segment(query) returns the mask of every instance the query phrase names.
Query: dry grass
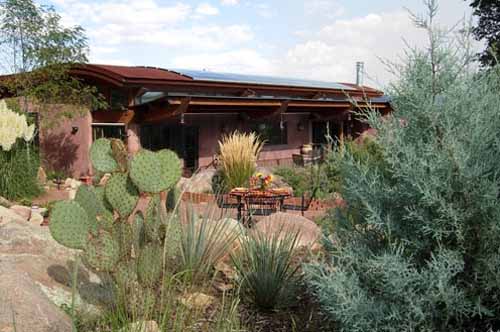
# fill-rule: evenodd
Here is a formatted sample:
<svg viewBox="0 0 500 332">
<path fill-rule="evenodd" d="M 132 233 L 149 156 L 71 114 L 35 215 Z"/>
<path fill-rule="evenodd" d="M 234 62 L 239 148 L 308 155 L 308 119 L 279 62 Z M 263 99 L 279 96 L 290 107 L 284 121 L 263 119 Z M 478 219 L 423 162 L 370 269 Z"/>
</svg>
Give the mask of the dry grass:
<svg viewBox="0 0 500 332">
<path fill-rule="evenodd" d="M 249 133 L 243 133 L 236 131 L 231 134 L 224 136 L 219 143 L 220 156 L 219 157 L 224 179 L 226 189 L 230 189 L 238 187 L 248 186 L 248 182 L 250 178 L 255 172 L 257 160 L 264 143 L 257 134 L 253 132 Z"/>
</svg>

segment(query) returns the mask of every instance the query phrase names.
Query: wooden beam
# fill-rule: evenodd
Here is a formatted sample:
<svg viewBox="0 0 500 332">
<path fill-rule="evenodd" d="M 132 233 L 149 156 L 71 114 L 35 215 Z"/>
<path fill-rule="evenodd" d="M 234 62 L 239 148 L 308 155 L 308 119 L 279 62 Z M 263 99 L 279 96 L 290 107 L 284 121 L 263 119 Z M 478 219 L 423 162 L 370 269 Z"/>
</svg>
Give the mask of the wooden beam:
<svg viewBox="0 0 500 332">
<path fill-rule="evenodd" d="M 150 123 L 163 121 L 180 115 L 187 112 L 191 99 L 191 97 L 187 97 L 177 103 L 170 104 L 166 106 L 162 105 L 151 105 L 150 109 L 143 113 L 141 120 L 144 122 Z"/>
<path fill-rule="evenodd" d="M 250 116 L 248 117 L 255 119 L 270 118 L 275 117 L 286 112 L 287 108 L 288 110 L 289 101 L 283 101 L 280 106 L 275 109 L 268 110 L 254 111 L 250 111 L 244 112 Z"/>
<path fill-rule="evenodd" d="M 135 113 L 133 110 L 121 111 L 110 111 L 104 110 L 102 111 L 96 111 L 92 112 L 92 119 L 93 123 L 122 123 L 127 124 L 131 122 L 135 117 Z"/>
</svg>

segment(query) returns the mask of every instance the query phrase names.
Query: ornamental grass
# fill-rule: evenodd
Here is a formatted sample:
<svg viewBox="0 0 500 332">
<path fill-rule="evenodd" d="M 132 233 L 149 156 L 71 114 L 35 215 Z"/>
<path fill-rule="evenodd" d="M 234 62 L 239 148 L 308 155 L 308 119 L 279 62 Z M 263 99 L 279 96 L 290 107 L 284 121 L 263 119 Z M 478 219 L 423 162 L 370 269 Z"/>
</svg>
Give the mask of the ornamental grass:
<svg viewBox="0 0 500 332">
<path fill-rule="evenodd" d="M 219 143 L 219 149 L 220 153 L 219 158 L 225 189 L 229 190 L 233 188 L 248 186 L 249 180 L 255 172 L 258 158 L 264 143 L 257 134 L 253 132 L 249 133 L 243 133 L 236 131 L 231 134 L 224 136 Z"/>
</svg>

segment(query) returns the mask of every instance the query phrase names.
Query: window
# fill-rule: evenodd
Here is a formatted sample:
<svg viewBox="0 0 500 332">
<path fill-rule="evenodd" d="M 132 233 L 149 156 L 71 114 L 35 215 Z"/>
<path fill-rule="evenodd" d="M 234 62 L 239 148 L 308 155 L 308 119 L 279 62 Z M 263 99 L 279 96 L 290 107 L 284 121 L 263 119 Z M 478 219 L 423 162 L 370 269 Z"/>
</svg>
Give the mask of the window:
<svg viewBox="0 0 500 332">
<path fill-rule="evenodd" d="M 251 124 L 250 129 L 260 135 L 261 139 L 265 141 L 267 145 L 283 145 L 287 144 L 287 122 L 272 121 L 274 122 L 260 122 Z"/>
<path fill-rule="evenodd" d="M 122 124 L 96 124 L 92 126 L 92 130 L 93 138 L 94 141 L 100 138 L 111 138 L 124 139 L 126 136 L 125 130 L 125 126 Z"/>
<path fill-rule="evenodd" d="M 128 105 L 128 94 L 126 90 L 115 89 L 111 89 L 110 92 L 110 98 L 109 102 L 111 109 L 116 110 L 120 110 L 127 107 Z"/>
</svg>

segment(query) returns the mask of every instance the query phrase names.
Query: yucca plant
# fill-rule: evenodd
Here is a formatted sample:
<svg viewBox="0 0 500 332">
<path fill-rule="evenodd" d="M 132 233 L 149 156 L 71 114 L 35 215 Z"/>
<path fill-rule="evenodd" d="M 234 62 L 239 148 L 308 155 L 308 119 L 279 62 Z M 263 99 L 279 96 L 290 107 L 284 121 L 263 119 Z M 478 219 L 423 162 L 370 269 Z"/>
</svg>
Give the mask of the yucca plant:
<svg viewBox="0 0 500 332">
<path fill-rule="evenodd" d="M 225 187 L 227 189 L 238 187 L 248 186 L 249 178 L 255 173 L 257 160 L 264 143 L 257 134 L 253 132 L 249 133 L 243 133 L 236 131 L 223 137 L 219 144 L 219 159 Z"/>
<path fill-rule="evenodd" d="M 282 230 L 271 235 L 266 234 L 262 232 L 255 232 L 241 241 L 241 247 L 238 254 L 232 256 L 233 263 L 238 274 L 238 280 L 240 284 L 241 294 L 245 299 L 254 304 L 260 309 L 265 310 L 271 310 L 280 305 L 286 304 L 287 300 L 293 296 L 299 281 L 298 270 L 299 266 L 293 263 L 293 256 L 299 237 L 299 232 L 289 233 L 284 233 Z"/>
<path fill-rule="evenodd" d="M 204 213 L 200 216 L 189 206 L 184 218 L 187 219 L 183 222 L 184 226 L 181 231 L 181 265 L 180 270 L 184 271 L 193 280 L 202 280 L 209 275 L 215 264 L 229 252 L 233 244 L 237 240 L 244 230 L 238 224 L 232 223 L 230 218 L 220 218 L 220 216 L 216 216 L 217 212 L 214 207 L 209 206 Z"/>
</svg>

